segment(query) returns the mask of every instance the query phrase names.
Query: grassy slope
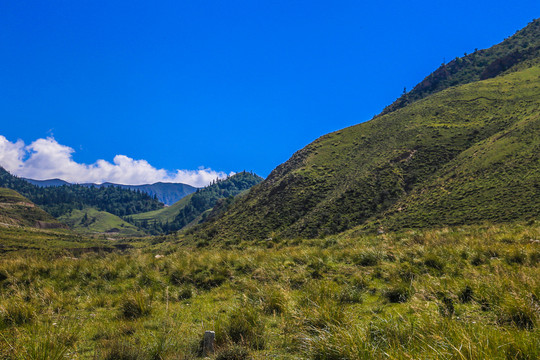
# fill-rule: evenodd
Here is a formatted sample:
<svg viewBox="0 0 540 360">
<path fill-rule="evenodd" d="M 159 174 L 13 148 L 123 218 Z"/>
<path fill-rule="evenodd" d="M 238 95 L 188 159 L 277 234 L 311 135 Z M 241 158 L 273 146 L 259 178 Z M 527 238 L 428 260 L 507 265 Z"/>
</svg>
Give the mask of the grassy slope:
<svg viewBox="0 0 540 360">
<path fill-rule="evenodd" d="M 0 226 L 5 225 L 15 225 L 22 226 L 37 227 L 39 222 L 51 226 L 60 225 L 53 217 L 35 205 L 29 200 L 13 190 L 4 188 L 0 188 Z"/>
<path fill-rule="evenodd" d="M 124 236 L 139 236 L 144 234 L 135 226 L 110 213 L 97 210 L 93 208 L 89 208 L 81 210 L 73 210 L 70 214 L 60 217 L 59 220 L 70 226 L 73 229 L 79 232 L 86 233 L 105 233 L 116 234 Z M 86 221 L 84 218 L 86 214 Z"/>
<path fill-rule="evenodd" d="M 9 257 L 16 253 L 16 256 L 25 256 L 29 253 L 37 251 L 44 253 L 63 251 L 67 249 L 76 249 L 94 247 L 104 248 L 104 244 L 91 239 L 85 239 L 78 235 L 67 229 L 40 229 L 29 227 L 0 227 L 0 257 L 6 256 Z"/>
<path fill-rule="evenodd" d="M 196 225 L 205 220 L 205 217 L 210 214 L 213 207 L 221 200 L 239 195 L 243 193 L 263 179 L 258 176 L 247 172 L 240 172 L 224 180 L 219 181 L 204 188 L 200 189 L 195 193 L 189 195 L 169 207 L 155 211 L 136 214 L 130 217 L 137 225 L 146 222 L 151 225 L 154 221 L 163 224 L 170 223 L 168 231 L 174 231 Z"/>
<path fill-rule="evenodd" d="M 527 225 L 521 223 L 498 225 L 456 227 L 416 231 L 403 231 L 381 235 L 337 236 L 323 240 L 263 241 L 260 246 L 251 242 L 217 248 L 197 248 L 169 242 L 120 254 L 45 256 L 40 252 L 13 253 L 0 259 L 0 359 L 44 358 L 45 350 L 63 351 L 78 359 L 195 359 L 204 330 L 215 330 L 217 349 L 223 359 L 246 359 L 238 354 L 247 353 L 254 359 L 538 359 L 540 355 L 539 309 L 540 285 L 539 248 L 540 228 L 537 222 Z"/>
<path fill-rule="evenodd" d="M 455 193 L 467 194 L 467 189 L 480 186 L 503 194 L 506 181 L 521 182 L 503 197 L 493 199 L 476 217 L 470 217 L 461 209 L 462 214 L 454 220 L 447 217 L 445 211 L 431 211 L 429 221 L 419 225 L 472 222 L 483 219 L 501 220 L 522 217 L 539 216 L 540 209 L 529 202 L 530 196 L 537 195 L 538 158 L 529 146 L 537 146 L 537 116 L 540 111 L 540 67 L 534 67 L 492 79 L 445 90 L 394 112 L 367 122 L 323 136 L 295 154 L 291 159 L 274 170 L 264 182 L 253 188 L 247 196 L 233 205 L 225 215 L 202 230 L 199 236 L 235 238 L 262 238 L 275 235 L 312 237 L 346 230 L 386 211 L 410 194 L 422 193 L 439 181 L 443 181 L 456 166 L 465 169 L 482 168 L 488 163 L 490 173 L 494 174 L 518 160 L 520 168 L 505 173 L 506 178 L 485 176 L 477 179 L 474 187 L 465 176 L 454 179 Z M 463 203 L 459 197 L 445 197 L 440 190 L 432 201 L 443 203 L 449 201 L 446 207 L 459 208 Z M 412 206 L 413 197 L 409 197 L 409 203 L 405 210 L 421 216 L 424 209 L 419 204 Z M 525 168 L 530 172 L 528 178 L 516 179 Z M 498 161 L 503 147 L 507 157 L 504 161 Z M 482 156 L 467 156 L 480 148 Z M 513 198 L 516 206 L 507 207 L 507 201 Z M 396 220 L 395 224 L 408 225 Z M 474 209 L 481 209 L 480 202 Z M 513 135 L 504 137 L 509 131 Z M 424 200 L 430 197 L 425 193 Z"/>
<path fill-rule="evenodd" d="M 436 226 L 441 223 L 450 224 L 470 223 L 486 220 L 498 222 L 512 220 L 517 218 L 528 219 L 538 218 L 540 214 L 540 110 L 525 106 L 519 110 L 519 120 L 511 126 L 468 149 L 444 167 L 435 178 L 400 201 L 381 218 L 380 223 L 383 227 L 390 228 L 428 226 Z M 540 76 L 540 71 L 536 71 L 536 76 Z"/>
<path fill-rule="evenodd" d="M 133 220 L 138 221 L 145 221 L 143 220 L 151 221 L 155 220 L 162 223 L 173 221 L 178 214 L 181 210 L 183 208 L 188 205 L 191 198 L 192 198 L 193 194 L 190 194 L 178 201 L 172 205 L 158 210 L 136 214 L 131 216 Z"/>
</svg>

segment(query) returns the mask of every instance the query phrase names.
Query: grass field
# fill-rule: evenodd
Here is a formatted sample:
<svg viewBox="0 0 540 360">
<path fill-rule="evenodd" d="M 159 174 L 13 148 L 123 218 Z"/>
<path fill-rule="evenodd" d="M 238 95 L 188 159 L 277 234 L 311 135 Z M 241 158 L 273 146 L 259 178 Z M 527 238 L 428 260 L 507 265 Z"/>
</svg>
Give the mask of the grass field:
<svg viewBox="0 0 540 360">
<path fill-rule="evenodd" d="M 205 330 L 216 330 L 217 359 L 540 359 L 539 311 L 540 307 L 540 222 L 526 223 L 448 227 L 423 231 L 412 230 L 376 235 L 343 235 L 311 240 L 263 241 L 256 243 L 223 244 L 219 247 L 201 247 L 202 243 L 189 245 L 181 237 L 155 237 L 133 243 L 133 248 L 122 251 L 85 251 L 75 255 L 57 246 L 57 251 L 30 250 L 4 253 L 0 259 L 0 359 L 190 359 L 199 357 L 199 345 Z M 116 242 L 106 242 L 112 249 Z"/>
</svg>

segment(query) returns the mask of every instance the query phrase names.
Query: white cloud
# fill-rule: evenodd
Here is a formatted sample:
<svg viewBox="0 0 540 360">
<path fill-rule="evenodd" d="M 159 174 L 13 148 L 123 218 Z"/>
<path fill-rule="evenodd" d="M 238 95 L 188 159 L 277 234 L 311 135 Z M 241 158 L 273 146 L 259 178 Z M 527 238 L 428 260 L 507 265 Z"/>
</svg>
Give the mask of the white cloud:
<svg viewBox="0 0 540 360">
<path fill-rule="evenodd" d="M 136 160 L 124 155 L 116 155 L 112 163 L 101 159 L 92 164 L 83 164 L 75 162 L 72 157 L 74 151 L 71 147 L 60 144 L 52 137 L 36 140 L 27 146 L 21 139 L 13 143 L 0 134 L 0 165 L 13 174 L 23 177 L 41 180 L 57 178 L 74 183 L 98 183 L 109 182 L 134 185 L 160 182 L 169 182 L 184 183 L 199 187 L 205 186 L 217 178 L 223 178 L 228 175 L 223 172 L 201 167 L 196 170 L 180 170 L 170 171 L 155 168 L 145 160 Z"/>
<path fill-rule="evenodd" d="M 18 171 L 23 165 L 23 159 L 25 152 L 25 145 L 23 141 L 19 140 L 14 143 L 9 142 L 4 136 L 0 135 L 0 165 L 12 172 Z"/>
</svg>

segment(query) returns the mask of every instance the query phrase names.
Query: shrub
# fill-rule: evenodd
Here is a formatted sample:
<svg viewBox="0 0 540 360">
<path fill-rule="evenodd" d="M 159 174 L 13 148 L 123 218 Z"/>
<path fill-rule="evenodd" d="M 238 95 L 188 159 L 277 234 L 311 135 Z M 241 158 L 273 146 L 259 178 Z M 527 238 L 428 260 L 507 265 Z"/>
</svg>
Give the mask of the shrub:
<svg viewBox="0 0 540 360">
<path fill-rule="evenodd" d="M 124 318 L 129 319 L 135 319 L 150 314 L 151 310 L 151 298 L 145 294 L 141 291 L 134 293 L 130 296 L 124 299 L 121 304 L 121 313 Z"/>
<path fill-rule="evenodd" d="M 537 319 L 537 315 L 533 305 L 526 304 L 524 301 L 517 299 L 508 299 L 500 305 L 497 317 L 498 323 L 502 325 L 513 325 L 521 329 L 531 330 L 535 327 Z"/>
<path fill-rule="evenodd" d="M 240 345 L 234 344 L 218 352 L 217 357 L 216 355 L 216 360 L 247 360 L 252 358 L 250 355 L 249 349 Z"/>
<path fill-rule="evenodd" d="M 472 288 L 468 285 L 466 285 L 464 289 L 459 292 L 458 297 L 461 303 L 468 303 L 472 301 L 473 299 L 473 292 Z"/>
<path fill-rule="evenodd" d="M 479 266 L 486 263 L 486 260 L 483 255 L 478 252 L 474 254 L 470 261 L 470 263 L 474 266 Z"/>
<path fill-rule="evenodd" d="M 507 263 L 511 265 L 513 264 L 517 264 L 521 265 L 525 263 L 527 258 L 526 254 L 523 252 L 516 250 L 512 252 L 507 254 L 506 253 L 505 259 Z"/>
<path fill-rule="evenodd" d="M 264 325 L 261 319 L 261 315 L 256 308 L 245 303 L 233 309 L 223 327 L 218 330 L 218 341 L 228 340 L 234 343 L 243 345 L 255 349 L 260 349 L 264 348 Z"/>
<path fill-rule="evenodd" d="M 411 291 L 409 287 L 404 284 L 399 284 L 387 289 L 383 293 L 384 298 L 391 303 L 400 303 L 407 302 L 411 295 Z"/>
<path fill-rule="evenodd" d="M 442 316 L 447 317 L 451 317 L 454 315 L 455 311 L 454 302 L 451 298 L 447 296 L 443 296 L 439 305 L 439 311 Z"/>
<path fill-rule="evenodd" d="M 268 288 L 263 290 L 261 300 L 262 300 L 263 310 L 266 314 L 282 313 L 286 310 L 287 302 L 285 295 L 282 289 L 276 288 Z"/>
<path fill-rule="evenodd" d="M 342 303 L 361 303 L 363 300 L 363 290 L 360 288 L 353 286 L 348 286 L 343 289 L 339 295 L 339 301 Z"/>
<path fill-rule="evenodd" d="M 106 360 L 139 360 L 143 359 L 143 355 L 140 349 L 131 344 L 126 342 L 114 341 L 106 348 L 103 354 L 99 359 Z"/>
<path fill-rule="evenodd" d="M 419 273 L 418 269 L 414 266 L 408 262 L 407 262 L 400 264 L 400 265 L 397 271 L 397 274 L 401 280 L 409 282 L 415 278 Z"/>
<path fill-rule="evenodd" d="M 0 306 L 0 319 L 4 324 L 9 325 L 19 325 L 31 322 L 35 315 L 34 312 L 34 308 L 27 304 L 21 299 L 19 299 L 14 301 L 10 301 L 6 304 L 4 306 Z"/>
<path fill-rule="evenodd" d="M 193 290 L 192 290 L 191 286 L 184 286 L 179 290 L 177 298 L 180 301 L 192 298 L 193 294 Z"/>
<path fill-rule="evenodd" d="M 444 262 L 438 257 L 435 255 L 430 254 L 426 256 L 423 262 L 426 267 L 439 271 L 443 270 L 445 266 Z"/>
<path fill-rule="evenodd" d="M 378 254 L 373 251 L 366 251 L 359 254 L 356 254 L 353 259 L 354 263 L 360 266 L 374 266 L 378 264 L 380 260 L 380 258 L 379 254 Z"/>
</svg>

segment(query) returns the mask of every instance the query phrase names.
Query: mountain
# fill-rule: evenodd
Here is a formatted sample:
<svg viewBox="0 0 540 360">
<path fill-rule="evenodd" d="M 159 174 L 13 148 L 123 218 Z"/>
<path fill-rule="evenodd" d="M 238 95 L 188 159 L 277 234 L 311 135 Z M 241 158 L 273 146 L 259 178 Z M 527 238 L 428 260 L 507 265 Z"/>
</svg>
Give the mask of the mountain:
<svg viewBox="0 0 540 360">
<path fill-rule="evenodd" d="M 198 188 L 182 183 L 168 183 L 160 182 L 152 184 L 136 185 L 127 185 L 107 182 L 102 184 L 95 184 L 91 183 L 79 184 L 80 185 L 91 187 L 106 187 L 113 186 L 131 190 L 144 192 L 152 197 L 156 196 L 158 200 L 167 205 L 171 205 L 188 195 L 196 191 Z M 23 179 L 36 186 L 45 187 L 71 185 L 70 183 L 60 179 L 39 180 L 29 179 Z"/>
<path fill-rule="evenodd" d="M 46 229 L 57 228 L 61 228 L 65 227 L 50 215 L 38 207 L 29 200 L 12 189 L 0 188 L 0 226 L 25 226 Z"/>
<path fill-rule="evenodd" d="M 97 187 L 78 185 L 67 185 L 59 186 L 41 187 L 31 184 L 25 180 L 12 175 L 4 169 L 0 167 L 0 187 L 10 188 L 18 192 L 32 201 L 50 214 L 56 217 L 67 214 L 75 209 L 82 209 L 88 207 L 93 207 L 99 210 L 108 212 L 118 216 L 124 216 L 147 211 L 155 210 L 163 208 L 163 204 L 149 196 L 148 194 L 120 188 L 116 187 Z"/>
<path fill-rule="evenodd" d="M 71 185 L 70 183 L 60 179 L 37 180 L 27 178 L 21 178 L 24 180 L 34 185 L 41 187 L 61 186 L 66 185 Z"/>
<path fill-rule="evenodd" d="M 197 188 L 187 184 L 179 183 L 171 183 L 157 182 L 159 183 L 140 185 L 127 185 L 108 183 L 101 184 L 104 186 L 118 186 L 122 188 L 143 192 L 148 194 L 152 197 L 156 196 L 158 200 L 162 202 L 166 205 L 171 205 L 175 203 L 186 196 L 195 192 Z"/>
<path fill-rule="evenodd" d="M 256 184 L 260 183 L 263 179 L 255 174 L 244 171 L 231 176 L 226 179 L 214 181 L 212 184 L 191 194 L 169 207 L 155 211 L 133 215 L 129 217 L 129 221 L 139 226 L 159 232 L 163 231 L 167 232 L 179 230 L 191 224 L 196 224 L 204 221 L 214 206 L 221 200 L 234 197 L 246 191 Z"/>
<path fill-rule="evenodd" d="M 202 225 L 194 234 L 202 238 L 229 239 L 264 239 L 270 237 L 314 237 L 337 233 L 356 227 L 390 229 L 472 223 L 484 221 L 503 221 L 538 218 L 540 214 L 540 116 L 540 60 L 528 53 L 497 76 L 457 86 L 448 81 L 434 92 L 363 123 L 323 136 L 297 152 L 286 162 L 277 167 L 264 181 L 232 205 L 220 216 Z M 535 21 L 515 36 L 529 35 L 531 44 L 537 44 L 539 21 Z M 497 57 L 492 62 L 506 62 Z M 512 43 L 514 39 L 507 39 L 506 44 Z"/>
</svg>

